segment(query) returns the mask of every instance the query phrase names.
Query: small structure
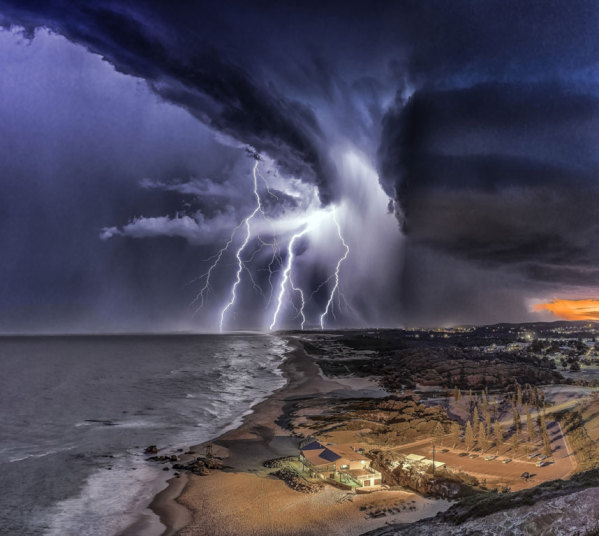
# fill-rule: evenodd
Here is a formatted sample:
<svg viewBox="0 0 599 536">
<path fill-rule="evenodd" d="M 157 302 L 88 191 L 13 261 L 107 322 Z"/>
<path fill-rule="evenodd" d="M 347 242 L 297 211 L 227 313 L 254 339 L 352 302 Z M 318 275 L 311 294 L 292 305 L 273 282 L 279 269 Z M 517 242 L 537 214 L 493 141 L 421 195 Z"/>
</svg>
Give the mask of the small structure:
<svg viewBox="0 0 599 536">
<path fill-rule="evenodd" d="M 313 441 L 301 447 L 300 460 L 315 476 L 325 479 L 329 479 L 352 487 L 367 488 L 374 488 L 382 485 L 382 476 L 380 472 L 370 467 L 370 460 L 362 453 L 363 449 L 355 445 L 324 445 L 318 441 Z"/>
<path fill-rule="evenodd" d="M 409 454 L 404 457 L 404 461 L 413 467 L 417 470 L 421 471 L 425 471 L 429 468 L 434 466 L 434 470 L 446 467 L 446 463 L 430 459 L 429 459 L 422 455 L 413 454 Z"/>
</svg>

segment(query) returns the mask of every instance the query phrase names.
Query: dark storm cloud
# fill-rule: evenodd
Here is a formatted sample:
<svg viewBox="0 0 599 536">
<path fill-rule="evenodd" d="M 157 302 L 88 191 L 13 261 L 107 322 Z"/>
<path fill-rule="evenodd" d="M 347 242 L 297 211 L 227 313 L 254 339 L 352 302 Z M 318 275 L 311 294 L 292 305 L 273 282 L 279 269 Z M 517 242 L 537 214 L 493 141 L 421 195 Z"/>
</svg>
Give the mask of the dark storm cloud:
<svg viewBox="0 0 599 536">
<path fill-rule="evenodd" d="M 69 188 L 78 192 L 75 176 L 94 177 L 93 195 L 111 208 L 104 212 L 89 200 L 69 203 L 84 215 L 97 211 L 87 236 L 72 229 L 72 249 L 56 256 L 57 261 L 80 258 L 79 244 L 100 236 L 178 236 L 187 240 L 156 238 L 150 241 L 119 239 L 99 241 L 111 256 L 112 268 L 122 263 L 119 277 L 148 301 L 150 282 L 141 275 L 147 265 L 155 266 L 151 275 L 165 296 L 181 281 L 189 279 L 194 260 L 189 243 L 204 243 L 238 222 L 252 193 L 239 188 L 249 176 L 232 167 L 233 147 L 248 144 L 274 158 L 283 173 L 317 184 L 324 203 L 343 195 L 336 164 L 330 159 L 331 148 L 338 140 L 351 142 L 373 165 L 378 153 L 381 184 L 396 201 L 408 237 L 405 258 L 396 268 L 402 289 L 399 299 L 412 322 L 521 320 L 523 294 L 539 288 L 598 284 L 597 211 L 598 84 L 595 69 L 599 59 L 599 4 L 593 0 L 524 1 L 520 0 L 422 0 L 354 2 L 219 2 L 0 0 L 0 25 L 22 25 L 29 36 L 45 26 L 107 59 L 118 71 L 144 79 L 160 99 L 178 105 L 220 134 L 232 147 L 207 149 L 201 158 L 219 161 L 208 174 L 198 162 L 178 165 L 172 149 L 163 152 L 160 143 L 136 143 L 145 126 L 96 129 L 101 142 L 118 131 L 131 131 L 132 144 L 149 147 L 127 170 L 129 186 L 124 194 L 118 179 L 132 149 L 122 142 L 107 171 L 103 168 L 106 150 L 94 165 L 76 155 L 68 168 Z M 53 127 L 40 142 L 34 120 L 22 132 L 15 120 L 3 149 L 9 159 L 14 138 L 40 151 L 69 129 L 53 118 L 64 107 L 73 118 L 81 112 L 57 99 L 37 113 Z M 57 294 L 68 296 L 68 274 L 53 277 L 61 267 L 42 279 L 33 268 L 22 289 L 39 279 L 36 293 L 55 286 Z M 97 146 L 91 125 L 88 136 L 62 137 L 60 147 L 85 156 Z M 275 191 L 263 199 L 270 214 L 294 207 L 295 200 Z M 48 206 L 58 205 L 68 189 L 47 180 L 50 195 L 38 194 Z M 117 107 L 97 99 L 80 110 L 98 109 L 108 118 Z M 205 235 L 199 212 L 210 221 L 219 215 L 230 218 Z M 11 238 L 9 258 L 18 258 L 26 238 Z M 52 153 L 43 163 L 53 181 L 58 182 Z M 89 252 L 89 264 L 101 271 L 107 260 Z M 47 228 L 35 210 L 24 224 Z M 32 76 L 21 82 L 25 93 L 39 82 Z M 79 295 L 88 283 L 73 283 L 72 295 Z M 8 275 L 26 273 L 17 261 Z M 119 304 L 121 288 L 105 299 Z M 130 188 L 146 176 L 141 193 Z M 85 71 L 74 62 L 68 75 Z M 65 102 L 78 93 L 65 88 Z M 244 177 L 235 184 L 226 182 L 229 176 Z M 164 281 L 174 265 L 178 276 Z M 315 287 L 323 279 L 307 274 Z M 50 248 L 53 237 L 37 241 Z M 378 230 L 365 229 L 375 240 Z"/>
<path fill-rule="evenodd" d="M 534 279 L 579 283 L 582 271 L 587 281 L 598 282 L 595 273 L 589 274 L 585 269 L 599 261 L 599 250 L 595 244 L 599 222 L 597 209 L 599 165 L 597 160 L 599 101 L 594 95 L 579 94 L 554 83 L 520 84 L 500 84 L 484 83 L 466 89 L 418 91 L 407 101 L 390 110 L 385 117 L 380 151 L 382 178 L 385 189 L 398 200 L 405 229 L 410 240 L 490 267 L 520 268 Z"/>
<path fill-rule="evenodd" d="M 193 39 L 181 37 L 176 28 L 167 28 L 161 31 L 161 22 L 147 14 L 148 10 L 130 8 L 113 2 L 75 3 L 52 1 L 48 2 L 0 2 L 6 23 L 21 25 L 31 34 L 33 28 L 41 26 L 48 27 L 102 55 L 120 71 L 146 79 L 158 94 L 170 101 L 182 106 L 213 128 L 272 157 L 283 172 L 318 184 L 322 201 L 327 202 L 332 194 L 326 179 L 332 175 L 331 164 L 321 152 L 322 134 L 313 111 L 303 103 L 281 96 L 274 85 L 257 82 L 241 65 L 230 60 L 202 37 L 192 34 Z"/>
</svg>

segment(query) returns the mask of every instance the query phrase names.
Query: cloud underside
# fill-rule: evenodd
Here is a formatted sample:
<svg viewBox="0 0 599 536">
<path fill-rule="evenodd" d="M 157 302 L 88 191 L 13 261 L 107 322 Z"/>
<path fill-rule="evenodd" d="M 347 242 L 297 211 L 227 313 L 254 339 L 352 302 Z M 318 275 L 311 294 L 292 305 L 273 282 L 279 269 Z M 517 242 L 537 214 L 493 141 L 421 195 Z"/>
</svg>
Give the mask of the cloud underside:
<svg viewBox="0 0 599 536">
<path fill-rule="evenodd" d="M 103 56 L 121 72 L 143 78 L 160 97 L 184 108 L 203 122 L 235 143 L 248 145 L 270 156 L 283 173 L 317 185 L 323 202 L 328 202 L 333 194 L 329 184 L 333 169 L 322 150 L 323 144 L 322 132 L 313 110 L 298 100 L 287 98 L 278 91 L 276 85 L 256 79 L 240 62 L 231 59 L 221 50 L 195 32 L 187 35 L 167 26 L 143 9 L 129 9 L 111 2 L 97 2 L 93 5 L 71 4 L 55 1 L 45 3 L 29 2 L 20 3 L 0 2 L 4 17 L 0 23 L 22 26 L 32 36 L 36 28 L 47 27 Z"/>
<path fill-rule="evenodd" d="M 593 34 L 599 12 L 590 2 L 556 2 L 550 11 L 517 2 L 482 2 L 476 10 L 466 4 L 443 10 L 443 2 L 409 2 L 393 7 L 378 3 L 365 14 L 357 4 L 344 7 L 349 17 L 340 19 L 334 5 L 316 10 L 310 5 L 265 16 L 240 4 L 224 8 L 166 8 L 160 2 L 133 7 L 113 2 L 96 2 L 93 6 L 55 1 L 2 2 L 5 24 L 19 24 L 31 31 L 44 25 L 102 55 L 120 71 L 144 78 L 159 96 L 180 106 L 223 135 L 271 155 L 281 171 L 317 185 L 323 202 L 335 199 L 337 177 L 316 103 L 340 107 L 339 88 L 352 86 L 363 99 L 362 109 L 370 109 L 370 121 L 381 121 L 378 155 L 382 187 L 397 200 L 399 218 L 410 241 L 484 266 L 517 269 L 536 280 L 596 283 L 595 265 L 599 259 L 595 243 L 598 128 L 594 128 L 599 108 L 595 94 L 573 89 L 567 78 L 590 65 L 599 45 L 584 38 Z M 345 55 L 356 65 L 371 65 L 373 57 L 383 57 L 387 67 L 378 70 L 380 81 L 346 69 L 343 76 L 356 83 L 343 81 L 335 67 Z M 398 95 L 381 120 L 381 89 L 385 84 Z M 338 38 L 350 29 L 378 40 L 351 41 L 340 47 Z M 316 55 L 309 38 L 321 24 L 329 31 L 321 34 L 322 48 Z M 286 54 L 266 53 L 276 43 L 293 48 Z M 349 136 L 364 134 L 346 118 Z M 531 24 L 514 26 L 508 12 Z M 361 124 L 366 118 L 355 114 L 352 122 Z M 471 33 L 468 41 L 460 38 L 465 28 Z M 343 113 L 354 113 L 358 108 L 348 108 Z M 248 18 L 240 23 L 241 12 Z"/>
<path fill-rule="evenodd" d="M 534 280 L 591 285 L 599 284 L 597 234 L 599 227 L 597 178 L 599 174 L 596 150 L 599 138 L 595 125 L 599 110 L 599 100 L 593 96 L 577 94 L 555 84 L 484 84 L 465 89 L 419 92 L 387 113 L 380 153 L 384 188 L 398 200 L 403 226 L 410 241 L 472 262 L 480 266 L 517 270 Z"/>
<path fill-rule="evenodd" d="M 44 0 L 0 0 L 0 26 L 21 25 L 30 36 L 44 26 L 106 59 L 120 72 L 144 79 L 155 95 L 188 111 L 228 145 L 218 162 L 230 160 L 234 148 L 250 145 L 273 159 L 280 173 L 316 186 L 324 203 L 341 200 L 349 192 L 330 149 L 340 141 L 363 152 L 369 166 L 378 168 L 382 188 L 395 200 L 396 213 L 407 238 L 388 237 L 372 261 L 381 266 L 389 262 L 398 303 L 421 322 L 515 319 L 522 310 L 522 295 L 542 289 L 545 295 L 584 295 L 552 293 L 554 287 L 599 288 L 598 187 L 599 107 L 597 81 L 599 4 L 585 0 L 558 0 L 550 4 L 505 0 L 449 3 L 445 0 L 354 3 L 216 2 L 198 3 Z M 243 185 L 247 180 L 232 166 L 214 181 L 194 178 L 215 175 L 190 168 L 169 162 L 156 176 L 145 173 L 141 197 L 117 218 L 104 218 L 94 228 L 95 238 L 101 228 L 102 249 L 157 247 L 140 240 L 107 240 L 112 237 L 183 237 L 167 247 L 201 246 L 207 250 L 222 246 L 222 239 L 252 210 L 253 196 Z M 265 198 L 265 210 L 274 217 L 301 206 L 301 199 L 275 191 Z M 399 242 L 407 245 L 401 262 L 385 253 Z M 381 240 L 379 229 L 364 229 L 363 242 Z M 41 72 L 34 69 L 22 92 L 35 87 Z M 74 61 L 66 75 L 84 73 Z M 362 225 L 358 208 L 351 223 Z M 366 284 L 363 301 L 372 301 Z M 147 207 L 149 196 L 161 199 Z M 90 148 L 96 131 L 90 126 Z"/>
</svg>

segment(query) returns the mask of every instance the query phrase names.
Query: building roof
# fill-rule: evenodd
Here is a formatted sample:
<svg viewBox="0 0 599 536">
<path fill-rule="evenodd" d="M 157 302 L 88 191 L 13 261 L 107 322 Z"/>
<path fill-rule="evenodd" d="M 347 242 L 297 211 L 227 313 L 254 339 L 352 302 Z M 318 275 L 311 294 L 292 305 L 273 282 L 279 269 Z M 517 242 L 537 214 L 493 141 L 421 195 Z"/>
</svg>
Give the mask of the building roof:
<svg viewBox="0 0 599 536">
<path fill-rule="evenodd" d="M 324 449 L 325 447 L 319 442 L 315 440 L 309 443 L 302 447 L 301 448 L 302 451 L 307 450 L 315 450 Z"/>
<path fill-rule="evenodd" d="M 348 473 L 355 479 L 366 479 L 381 478 L 381 473 L 371 468 L 365 468 L 346 471 Z"/>
<path fill-rule="evenodd" d="M 328 448 L 325 448 L 319 455 L 322 459 L 327 460 L 325 461 L 333 462 L 340 459 L 343 456 L 341 456 L 332 450 Z"/>
<path fill-rule="evenodd" d="M 416 462 L 420 462 L 424 460 L 425 460 L 425 456 L 414 454 L 410 454 L 406 456 L 406 459 L 409 461 Z"/>
<path fill-rule="evenodd" d="M 348 445 L 336 445 L 329 448 L 338 454 L 342 457 L 350 461 L 370 461 L 363 453 L 356 452 L 357 448 L 356 446 Z"/>
<path fill-rule="evenodd" d="M 369 461 L 367 457 L 362 454 L 355 452 L 354 446 L 346 445 L 324 446 L 315 440 L 301 449 L 302 454 L 311 465 L 316 466 L 331 464 L 341 459 L 345 461 Z"/>
<path fill-rule="evenodd" d="M 323 448 L 319 450 L 308 450 L 306 451 L 302 450 L 302 453 L 306 459 L 311 465 L 315 466 L 328 465 L 333 463 L 341 458 L 341 457 L 329 449 L 327 448 Z"/>
</svg>

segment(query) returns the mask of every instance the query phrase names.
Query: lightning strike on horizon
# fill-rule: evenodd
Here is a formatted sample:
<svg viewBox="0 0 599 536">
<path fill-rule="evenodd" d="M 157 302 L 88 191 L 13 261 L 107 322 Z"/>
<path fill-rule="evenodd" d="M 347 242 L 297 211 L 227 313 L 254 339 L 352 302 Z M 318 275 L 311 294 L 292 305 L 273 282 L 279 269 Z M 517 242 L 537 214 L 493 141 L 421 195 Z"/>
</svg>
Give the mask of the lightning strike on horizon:
<svg viewBox="0 0 599 536">
<path fill-rule="evenodd" d="M 262 246 L 272 247 L 272 255 L 270 260 L 265 270 L 268 271 L 268 282 L 270 289 L 269 298 L 266 306 L 270 305 L 274 291 L 274 287 L 272 281 L 273 274 L 280 270 L 273 270 L 274 264 L 278 262 L 280 267 L 283 263 L 282 259 L 280 255 L 280 249 L 276 235 L 272 236 L 272 242 L 266 242 L 259 237 L 258 238 Z M 265 217 L 267 220 L 269 219 Z"/>
<path fill-rule="evenodd" d="M 333 208 L 332 217 L 336 227 L 338 235 L 345 249 L 344 255 L 338 260 L 334 275 L 335 279 L 335 283 L 331 292 L 324 311 L 320 317 L 320 322 L 321 330 L 324 330 L 324 319 L 328 313 L 331 307 L 335 294 L 338 290 L 339 286 L 339 275 L 341 264 L 347 259 L 350 249 L 343 236 L 336 215 L 335 209 Z"/>
<path fill-rule="evenodd" d="M 276 234 L 274 231 L 274 226 L 272 220 L 267 217 L 263 209 L 261 208 L 261 212 L 265 220 L 268 221 L 273 229 L 272 243 L 269 244 L 265 243 L 260 239 L 263 245 L 267 245 L 272 247 L 272 256 L 267 268 L 269 273 L 268 280 L 270 291 L 267 306 L 270 305 L 274 291 L 274 287 L 272 282 L 272 278 L 275 271 L 273 271 L 273 266 L 277 260 L 279 264 L 279 266 L 282 265 L 282 260 L 280 254 L 280 250 Z M 271 191 L 269 184 L 265 177 L 258 168 L 257 173 L 262 180 L 264 184 L 267 194 L 273 197 L 278 201 L 281 199 Z"/>
<path fill-rule="evenodd" d="M 210 279 L 212 272 L 216 267 L 220 261 L 223 255 L 228 249 L 233 241 L 235 234 L 244 222 L 240 222 L 233 230 L 226 244 L 213 256 L 208 260 L 215 259 L 209 268 L 199 279 L 205 278 L 205 282 L 203 287 L 192 301 L 192 305 L 201 300 L 198 308 L 196 309 L 195 314 L 201 309 L 203 308 L 205 298 L 205 294 L 210 287 Z"/>
<path fill-rule="evenodd" d="M 311 301 L 315 294 L 317 294 L 324 285 L 328 284 L 330 280 L 334 278 L 334 273 L 328 277 L 328 278 L 323 281 L 313 290 L 308 298 L 307 302 Z"/>
<path fill-rule="evenodd" d="M 245 265 L 241 257 L 241 255 L 249 243 L 251 236 L 251 222 L 258 212 L 263 212 L 259 194 L 258 193 L 257 168 L 259 160 L 257 158 L 253 170 L 254 188 L 253 192 L 256 199 L 256 206 L 252 213 L 242 221 L 242 225 L 245 225 L 246 229 L 246 233 L 244 241 L 238 249 L 235 256 L 236 256 L 238 268 L 237 268 L 235 280 L 231 289 L 231 294 L 230 299 L 221 312 L 219 329 L 222 333 L 226 313 L 235 304 L 237 288 L 241 281 L 241 275 Z"/>
<path fill-rule="evenodd" d="M 302 231 L 293 235 L 288 245 L 288 253 L 287 262 L 280 285 L 280 291 L 279 291 L 277 307 L 273 316 L 273 319 L 268 329 L 272 331 L 276 324 L 278 315 L 282 306 L 282 300 L 284 296 L 287 280 L 289 280 L 292 290 L 300 292 L 302 303 L 302 307 L 300 311 L 302 318 L 302 330 L 305 322 L 305 317 L 303 312 L 304 304 L 305 306 L 303 291 L 300 289 L 294 286 L 291 276 L 291 271 L 294 257 L 293 250 L 293 246 L 296 240 L 307 233 L 308 229 L 307 228 Z"/>
<path fill-rule="evenodd" d="M 301 316 L 302 320 L 300 325 L 300 329 L 303 330 L 305 325 L 306 319 L 304 312 L 304 310 L 306 303 L 304 296 L 303 290 L 300 288 L 295 286 L 292 275 L 290 272 L 289 276 L 289 280 L 290 286 L 292 290 L 299 293 L 301 300 L 301 306 L 298 313 Z"/>
</svg>

